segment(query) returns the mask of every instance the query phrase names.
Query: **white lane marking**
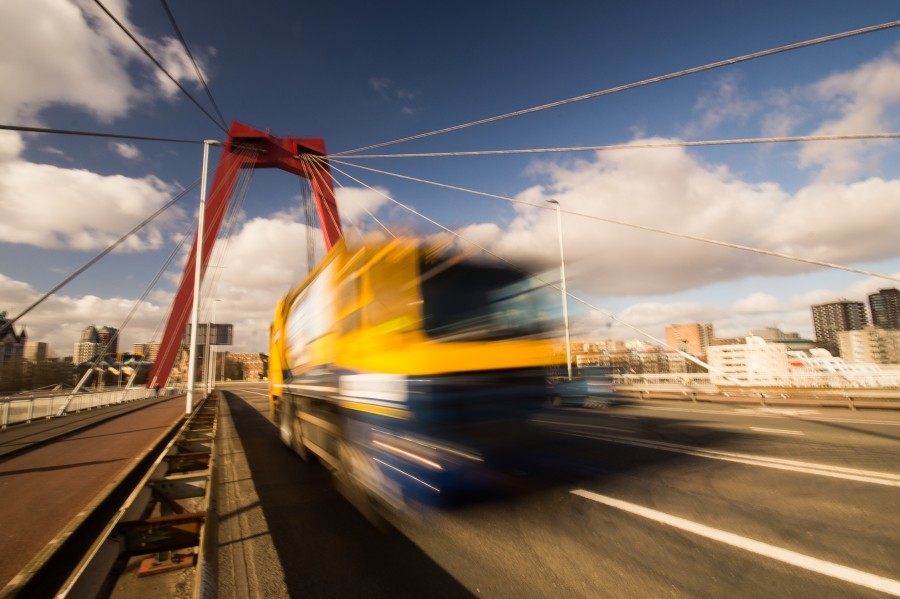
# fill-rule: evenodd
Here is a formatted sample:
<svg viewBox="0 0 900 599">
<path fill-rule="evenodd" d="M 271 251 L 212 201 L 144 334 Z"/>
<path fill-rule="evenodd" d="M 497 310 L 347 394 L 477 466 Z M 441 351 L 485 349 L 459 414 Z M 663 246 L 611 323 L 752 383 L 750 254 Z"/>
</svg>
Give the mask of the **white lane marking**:
<svg viewBox="0 0 900 599">
<path fill-rule="evenodd" d="M 575 495 L 692 533 L 798 567 L 834 578 L 896 596 L 900 596 L 900 581 L 891 579 L 813 557 L 707 526 L 662 512 L 581 489 L 570 491 Z"/>
<path fill-rule="evenodd" d="M 767 428 L 757 427 L 750 427 L 750 430 L 758 432 L 763 432 L 768 433 L 788 435 L 805 436 L 805 433 L 801 431 L 782 429 Z"/>
<path fill-rule="evenodd" d="M 777 411 L 773 409 L 755 408 L 739 408 L 732 410 L 722 410 L 639 405 L 633 405 L 629 407 L 646 410 L 695 413 L 696 414 L 709 414 L 780 419 L 793 419 L 814 422 L 835 422 L 853 424 L 872 424 L 886 426 L 900 426 L 900 421 L 894 420 L 877 420 L 857 418 L 846 418 L 823 415 L 816 411 L 807 414 L 802 410 L 785 410 Z"/>
<path fill-rule="evenodd" d="M 564 434 L 598 439 L 611 442 L 644 447 L 694 456 L 746 464 L 750 465 L 812 474 L 861 482 L 900 487 L 900 475 L 889 473 L 856 469 L 813 463 L 704 449 L 658 441 L 620 437 L 598 433 L 585 433 L 560 431 Z"/>
</svg>

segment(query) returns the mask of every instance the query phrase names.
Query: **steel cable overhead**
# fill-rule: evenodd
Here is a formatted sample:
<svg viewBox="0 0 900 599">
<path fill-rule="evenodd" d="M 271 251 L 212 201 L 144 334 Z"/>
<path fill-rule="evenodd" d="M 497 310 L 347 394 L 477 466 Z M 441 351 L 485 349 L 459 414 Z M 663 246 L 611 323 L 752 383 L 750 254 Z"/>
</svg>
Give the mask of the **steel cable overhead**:
<svg viewBox="0 0 900 599">
<path fill-rule="evenodd" d="M 900 132 L 889 132 L 887 133 L 830 135 L 818 135 L 746 138 L 693 141 L 682 141 L 651 143 L 634 143 L 552 148 L 442 152 L 391 154 L 354 154 L 340 157 L 346 160 L 355 159 L 445 157 L 500 155 L 597 151 L 694 147 L 774 143 L 832 141 L 865 140 L 894 139 L 900 138 Z"/>
<path fill-rule="evenodd" d="M 374 192 L 407 211 L 436 226 L 450 235 L 474 247 L 537 281 L 543 285 L 550 287 L 562 292 L 561 286 L 545 280 L 535 273 L 531 272 L 493 252 L 477 242 L 462 235 L 425 215 L 411 207 L 372 187 L 342 170 L 337 167 L 331 166 L 334 170 Z M 621 325 L 657 343 L 678 353 L 688 360 L 697 364 L 711 372 L 726 376 L 724 373 L 714 368 L 705 362 L 682 350 L 670 346 L 664 341 L 636 326 L 623 321 L 608 310 L 591 303 L 567 291 L 564 295 L 593 310 L 601 313 Z M 316 157 L 321 161 L 321 157 Z"/>
<path fill-rule="evenodd" d="M 109 17 L 139 48 L 178 88 L 183 94 L 189 98 L 194 105 L 198 108 L 218 127 L 227 134 L 227 128 L 213 117 L 165 68 L 141 43 L 103 4 L 100 0 L 93 0 Z"/>
<path fill-rule="evenodd" d="M 342 156 L 368 150 L 433 136 L 536 112 L 639 87 L 747 61 L 828 42 L 900 26 L 900 20 L 817 38 L 753 53 L 638 81 L 578 96 L 512 112 L 424 133 L 332 154 L 334 156 Z"/>
<path fill-rule="evenodd" d="M 125 139 L 143 141 L 153 141 L 177 143 L 203 144 L 204 140 L 194 140 L 174 138 L 167 138 L 121 134 L 58 129 L 15 125 L 6 125 L 0 124 L 0 130 L 5 130 L 30 133 L 42 133 L 105 138 Z"/>
<path fill-rule="evenodd" d="M 173 14 L 170 9 L 166 0 L 161 0 L 162 5 L 168 17 L 170 22 L 178 37 L 186 53 L 190 59 L 193 65 L 198 78 L 202 84 L 206 93 L 218 116 L 223 129 L 227 129 L 227 122 L 217 104 L 208 85 L 199 68 L 177 23 Z"/>
<path fill-rule="evenodd" d="M 866 275 L 896 282 L 900 282 L 900 278 L 866 270 L 843 265 L 770 250 L 677 232 L 655 227 L 566 210 L 562 210 L 563 213 L 617 225 L 720 246 L 765 255 Z M 332 168 L 334 163 L 350 166 L 372 172 L 453 190 L 525 205 L 544 210 L 556 210 L 554 208 L 508 197 L 441 183 L 362 166 L 331 158 Z M 439 226 L 440 225 L 407 207 L 405 208 Z M 347 176 L 346 172 L 338 171 Z"/>
</svg>

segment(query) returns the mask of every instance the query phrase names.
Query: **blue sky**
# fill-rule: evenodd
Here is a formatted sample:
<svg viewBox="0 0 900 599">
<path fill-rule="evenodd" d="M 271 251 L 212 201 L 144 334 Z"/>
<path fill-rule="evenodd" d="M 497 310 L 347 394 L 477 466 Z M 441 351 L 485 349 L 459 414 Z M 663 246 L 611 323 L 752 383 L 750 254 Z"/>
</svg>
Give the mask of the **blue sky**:
<svg viewBox="0 0 900 599">
<path fill-rule="evenodd" d="M 330 151 L 343 151 L 510 112 L 787 44 L 899 19 L 895 1 L 540 3 L 303 2 L 167 1 L 225 116 L 283 136 L 323 137 Z M 895 277 L 900 273 L 898 141 L 892 140 L 497 156 L 355 160 L 356 164 L 540 204 L 552 196 L 572 211 L 839 263 Z M 900 27 L 768 57 L 532 114 L 384 148 L 383 153 L 517 149 L 789 135 L 900 132 Z M 196 145 L 1 132 L 0 145 L 0 309 L 15 314 L 200 176 L 201 148 Z M 566 215 L 564 221 L 570 292 L 657 337 L 668 323 L 713 322 L 722 337 L 772 325 L 811 336 L 810 304 L 844 297 L 857 299 L 895 282 L 687 241 Z M 0 7 L 0 123 L 198 140 L 223 137 L 222 132 L 155 69 L 96 6 L 87 0 L 6 0 Z M 305 271 L 306 229 L 296 217 L 300 184 L 284 173 L 256 172 L 213 289 L 218 320 L 235 323 L 236 350 L 266 351 L 266 331 L 276 299 Z M 198 200 L 194 192 L 120 252 L 110 255 L 22 320 L 33 340 L 48 340 L 55 355 L 67 355 L 85 324 L 118 326 L 189 226 Z M 555 213 L 335 165 L 358 179 L 514 261 L 556 264 Z M 209 104 L 159 2 L 104 2 L 211 113 Z M 393 227 L 430 234 L 436 229 L 337 172 L 342 214 L 367 231 L 376 228 L 363 206 Z M 164 318 L 180 272 L 173 265 L 123 334 L 123 344 L 149 340 Z M 638 336 L 604 314 L 574 307 L 576 332 L 582 338 Z"/>
</svg>

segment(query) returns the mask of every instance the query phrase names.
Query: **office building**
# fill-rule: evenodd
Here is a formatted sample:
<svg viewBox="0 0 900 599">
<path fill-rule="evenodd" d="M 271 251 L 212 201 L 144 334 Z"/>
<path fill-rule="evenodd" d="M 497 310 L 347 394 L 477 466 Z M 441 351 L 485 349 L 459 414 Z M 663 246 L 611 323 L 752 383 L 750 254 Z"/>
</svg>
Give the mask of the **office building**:
<svg viewBox="0 0 900 599">
<path fill-rule="evenodd" d="M 703 324 L 693 323 L 689 324 L 672 325 L 665 328 L 666 345 L 672 348 L 692 354 L 697 355 L 703 354 L 713 338 L 713 324 Z"/>
<path fill-rule="evenodd" d="M 900 364 L 900 330 L 879 328 L 871 325 L 865 327 L 861 330 L 842 331 L 837 334 L 840 354 L 847 362 L 858 363 L 891 364 Z"/>
<path fill-rule="evenodd" d="M 870 310 L 872 317 L 872 324 L 876 327 L 883 329 L 890 329 L 895 330 L 900 329 L 900 290 L 893 288 L 881 290 L 868 296 Z"/>
<path fill-rule="evenodd" d="M 860 330 L 869 323 L 864 302 L 842 300 L 834 302 L 812 306 L 813 325 L 817 344 L 822 348 L 827 350 L 834 356 L 840 355 L 837 334 L 841 331 Z"/>
</svg>

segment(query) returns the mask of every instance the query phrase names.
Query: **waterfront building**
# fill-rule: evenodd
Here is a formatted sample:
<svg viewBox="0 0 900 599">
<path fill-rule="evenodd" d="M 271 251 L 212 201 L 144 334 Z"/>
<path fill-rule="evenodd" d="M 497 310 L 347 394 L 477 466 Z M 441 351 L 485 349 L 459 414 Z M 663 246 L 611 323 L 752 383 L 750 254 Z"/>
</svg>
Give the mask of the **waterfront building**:
<svg viewBox="0 0 900 599">
<path fill-rule="evenodd" d="M 768 343 L 779 343 L 785 345 L 788 350 L 809 350 L 816 346 L 814 340 L 801 338 L 798 332 L 785 332 L 776 327 L 765 327 L 761 329 L 751 330 L 750 334 L 763 339 Z"/>
<path fill-rule="evenodd" d="M 100 351 L 105 355 L 110 355 L 115 356 L 118 352 L 118 329 L 113 327 L 103 326 L 96 329 L 97 333 L 98 342 L 100 346 Z"/>
<path fill-rule="evenodd" d="M 686 352 L 695 355 L 699 355 L 704 353 L 714 337 L 712 324 L 704 324 L 693 323 L 689 324 L 677 324 L 666 327 L 665 332 L 665 337 L 666 345 L 671 348 Z"/>
<path fill-rule="evenodd" d="M 33 342 L 29 341 L 24 344 L 23 358 L 28 361 L 35 362 L 45 360 L 48 358 L 48 344 L 45 342 Z"/>
<path fill-rule="evenodd" d="M 860 330 L 842 331 L 837 333 L 840 354 L 847 362 L 885 364 L 900 364 L 900 329 L 887 329 L 869 325 Z"/>
<path fill-rule="evenodd" d="M 869 304 L 870 309 L 874 326 L 884 329 L 889 329 L 896 330 L 900 329 L 900 290 L 892 288 L 881 290 L 868 296 Z"/>
<path fill-rule="evenodd" d="M 856 301 L 841 300 L 834 302 L 811 306 L 816 343 L 821 347 L 829 351 L 831 355 L 839 355 L 837 333 L 841 331 L 860 330 L 868 324 L 868 320 L 865 303 Z"/>
<path fill-rule="evenodd" d="M 25 345 L 27 341 L 27 335 L 24 326 L 18 334 L 15 331 L 14 325 L 7 326 L 9 322 L 5 312 L 0 312 L 0 376 L 3 376 L 7 369 L 18 369 L 23 357 Z"/>
<path fill-rule="evenodd" d="M 137 343 L 133 344 L 132 352 L 133 354 L 142 356 L 147 361 L 156 361 L 161 346 L 160 342 L 146 342 L 144 343 Z"/>
<path fill-rule="evenodd" d="M 787 349 L 783 344 L 770 344 L 760 337 L 751 336 L 745 338 L 745 343 L 710 346 L 707 350 L 707 357 L 710 368 L 711 382 L 718 385 L 727 385 L 742 384 L 761 385 L 774 384 L 790 372 Z"/>
</svg>

